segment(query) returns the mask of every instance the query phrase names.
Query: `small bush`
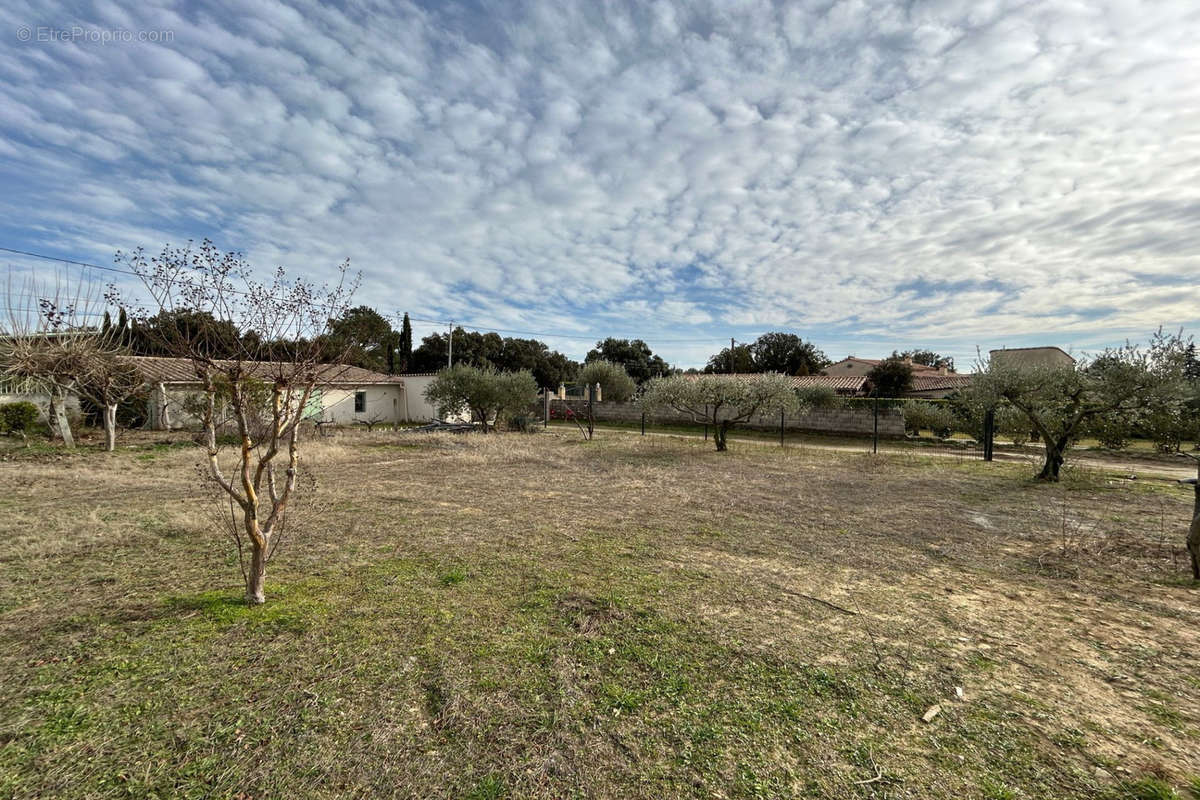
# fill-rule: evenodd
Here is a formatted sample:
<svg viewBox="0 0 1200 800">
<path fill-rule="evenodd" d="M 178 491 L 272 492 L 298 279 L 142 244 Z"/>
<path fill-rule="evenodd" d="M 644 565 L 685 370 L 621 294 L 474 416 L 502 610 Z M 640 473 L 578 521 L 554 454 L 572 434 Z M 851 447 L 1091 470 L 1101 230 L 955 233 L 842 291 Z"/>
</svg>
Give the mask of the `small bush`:
<svg viewBox="0 0 1200 800">
<path fill-rule="evenodd" d="M 831 387 L 814 385 L 797 390 L 797 397 L 802 407 L 823 408 L 831 408 L 839 405 L 839 399 L 835 391 Z"/>
<path fill-rule="evenodd" d="M 1011 406 L 1003 406 L 996 410 L 995 421 L 995 431 L 1010 439 L 1015 445 L 1020 446 L 1029 441 L 1032 435 L 1031 430 L 1031 423 L 1028 417 L 1021 411 Z"/>
<path fill-rule="evenodd" d="M 0 404 L 0 433 L 18 433 L 24 435 L 34 430 L 38 423 L 40 412 L 35 404 L 25 401 Z"/>
<path fill-rule="evenodd" d="M 929 430 L 940 438 L 948 438 L 953 432 L 956 425 L 955 416 L 949 408 L 943 404 L 938 404 L 920 401 L 905 403 L 903 410 L 905 429 L 907 433 L 918 436 L 921 430 Z"/>
<path fill-rule="evenodd" d="M 1098 440 L 1101 446 L 1108 449 L 1119 450 L 1127 446 L 1132 432 L 1126 420 L 1108 417 L 1102 417 L 1090 423 L 1085 430 L 1086 434 Z"/>
</svg>

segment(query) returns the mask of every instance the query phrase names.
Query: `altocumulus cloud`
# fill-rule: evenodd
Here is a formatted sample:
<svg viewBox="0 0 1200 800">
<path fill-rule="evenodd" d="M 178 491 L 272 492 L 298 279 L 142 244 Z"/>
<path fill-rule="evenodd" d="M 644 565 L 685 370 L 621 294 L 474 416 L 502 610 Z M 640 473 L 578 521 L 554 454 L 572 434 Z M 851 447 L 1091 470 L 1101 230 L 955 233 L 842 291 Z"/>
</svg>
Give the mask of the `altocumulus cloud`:
<svg viewBox="0 0 1200 800">
<path fill-rule="evenodd" d="M 3 244 L 103 262 L 114 249 L 208 235 L 266 268 L 278 262 L 317 276 L 346 256 L 364 272 L 363 302 L 505 328 L 642 334 L 666 340 L 791 328 L 813 337 L 836 354 L 932 342 L 965 356 L 975 347 L 1043 341 L 1086 348 L 1200 318 L 1200 6 L 1183 2 L 1035 3 L 1021 2 L 633 3 L 555 2 L 329 6 L 235 2 L 193 8 L 8 2 L 0 13 L 0 171 Z M 172 31 L 171 41 L 19 41 L 19 28 Z M 703 360 L 715 344 L 659 348 L 684 364 Z M 550 340 L 578 354 L 580 341 Z"/>
</svg>

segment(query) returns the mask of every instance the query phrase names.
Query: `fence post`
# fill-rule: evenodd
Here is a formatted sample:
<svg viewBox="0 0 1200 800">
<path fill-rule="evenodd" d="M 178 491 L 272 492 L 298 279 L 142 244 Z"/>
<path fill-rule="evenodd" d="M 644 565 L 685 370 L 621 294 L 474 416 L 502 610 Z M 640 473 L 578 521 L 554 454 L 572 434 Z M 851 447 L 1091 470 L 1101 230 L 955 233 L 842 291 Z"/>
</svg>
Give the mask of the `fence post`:
<svg viewBox="0 0 1200 800">
<path fill-rule="evenodd" d="M 549 415 L 550 411 L 550 397 L 549 388 L 544 389 L 544 428 L 548 428 Z"/>
<path fill-rule="evenodd" d="M 646 413 L 642 411 L 641 420 L 641 435 L 644 437 L 645 433 Z"/>
<path fill-rule="evenodd" d="M 706 403 L 705 408 L 705 413 L 704 436 L 704 440 L 707 441 L 708 439 L 708 428 L 707 415 L 708 407 Z"/>
<path fill-rule="evenodd" d="M 984 437 L 984 460 L 989 462 L 993 460 L 995 413 L 994 408 L 989 408 L 985 415 L 983 435 Z"/>
<path fill-rule="evenodd" d="M 784 447 L 784 433 L 785 417 L 785 413 L 784 409 L 781 409 L 780 414 L 780 442 L 781 448 Z"/>
<path fill-rule="evenodd" d="M 878 451 L 878 395 L 875 395 L 873 399 L 873 447 L 872 451 L 875 455 Z"/>
<path fill-rule="evenodd" d="M 588 385 L 587 390 L 588 429 L 588 441 L 592 440 L 594 433 L 594 423 L 593 406 L 594 390 L 592 385 Z"/>
</svg>

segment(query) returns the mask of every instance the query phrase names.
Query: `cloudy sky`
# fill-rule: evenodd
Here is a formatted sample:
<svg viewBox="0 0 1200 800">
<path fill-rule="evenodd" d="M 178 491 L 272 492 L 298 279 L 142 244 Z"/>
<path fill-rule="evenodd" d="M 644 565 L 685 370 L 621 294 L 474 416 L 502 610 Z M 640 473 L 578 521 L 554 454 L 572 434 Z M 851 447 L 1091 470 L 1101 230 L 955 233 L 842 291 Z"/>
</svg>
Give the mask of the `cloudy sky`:
<svg viewBox="0 0 1200 800">
<path fill-rule="evenodd" d="M 151 3 L 67 5 L 5 0 L 0 16 L 0 246 L 109 265 L 114 250 L 210 237 L 266 270 L 278 264 L 320 278 L 346 257 L 364 274 L 359 299 L 384 311 L 514 331 L 546 332 L 549 344 L 579 357 L 597 335 L 640 336 L 675 364 L 699 364 L 726 341 L 782 328 L 814 340 L 832 356 L 887 354 L 895 347 L 930 346 L 970 363 L 976 348 L 1047 343 L 1082 351 L 1200 321 L 1200 3 L 823 0 L 819 3 L 509 2 L 409 5 L 350 3 L 340 9 L 257 1 L 156 8 Z M 11 268 L 53 270 L 54 265 L 0 252 Z"/>
</svg>

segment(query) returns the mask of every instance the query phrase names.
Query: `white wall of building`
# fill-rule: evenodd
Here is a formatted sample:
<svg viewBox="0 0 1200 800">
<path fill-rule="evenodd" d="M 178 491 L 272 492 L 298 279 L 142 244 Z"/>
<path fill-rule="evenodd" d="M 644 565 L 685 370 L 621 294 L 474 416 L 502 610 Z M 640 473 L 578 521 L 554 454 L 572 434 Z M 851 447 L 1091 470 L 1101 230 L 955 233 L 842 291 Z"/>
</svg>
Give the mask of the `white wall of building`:
<svg viewBox="0 0 1200 800">
<path fill-rule="evenodd" d="M 362 386 L 355 389 L 325 389 L 320 392 L 321 418 L 343 425 L 348 425 L 366 421 L 391 423 L 403 420 L 403 387 L 395 384 Z M 356 399 L 358 395 L 362 397 L 361 411 L 356 409 Z"/>
<path fill-rule="evenodd" d="M 438 419 L 437 409 L 425 399 L 424 394 L 427 387 L 435 379 L 437 375 L 414 375 L 403 376 L 405 396 L 401 399 L 401 420 L 417 422 L 426 422 Z"/>
<path fill-rule="evenodd" d="M 342 425 L 352 425 L 363 421 L 391 423 L 405 421 L 405 388 L 399 384 L 375 384 L 353 388 L 317 389 L 309 404 L 310 413 L 306 414 L 306 418 L 318 419 Z M 201 423 L 198 416 L 188 413 L 187 408 L 193 407 L 203 399 L 202 393 L 194 388 L 176 385 L 167 387 L 167 401 L 172 429 L 198 429 Z M 150 421 L 152 427 L 158 427 L 158 392 L 152 392 L 150 402 Z M 362 410 L 356 410 L 356 395 L 361 392 L 363 396 Z M 414 415 L 411 419 L 428 419 Z"/>
</svg>

